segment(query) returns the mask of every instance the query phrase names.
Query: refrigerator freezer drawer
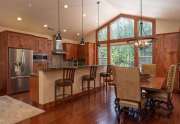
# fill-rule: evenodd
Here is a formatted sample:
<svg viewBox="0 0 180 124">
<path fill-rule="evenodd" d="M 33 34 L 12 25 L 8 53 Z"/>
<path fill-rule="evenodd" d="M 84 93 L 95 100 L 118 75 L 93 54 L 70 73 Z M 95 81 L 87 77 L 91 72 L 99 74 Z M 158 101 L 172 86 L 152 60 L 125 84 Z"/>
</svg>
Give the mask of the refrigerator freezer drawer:
<svg viewBox="0 0 180 124">
<path fill-rule="evenodd" d="M 21 77 L 11 78 L 11 93 L 13 94 L 22 92 L 29 91 L 29 77 L 24 76 L 26 77 L 21 76 L 23 77 Z"/>
</svg>

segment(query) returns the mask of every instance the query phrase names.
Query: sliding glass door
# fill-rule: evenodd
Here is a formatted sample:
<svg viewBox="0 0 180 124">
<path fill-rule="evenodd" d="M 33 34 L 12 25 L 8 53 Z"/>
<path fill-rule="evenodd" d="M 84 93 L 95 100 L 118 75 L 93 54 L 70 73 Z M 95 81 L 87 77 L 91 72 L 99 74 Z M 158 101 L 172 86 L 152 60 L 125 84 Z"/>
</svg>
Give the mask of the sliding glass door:
<svg viewBox="0 0 180 124">
<path fill-rule="evenodd" d="M 130 67 L 134 66 L 134 45 L 124 44 L 111 44 L 111 64 L 118 65 L 122 67 Z"/>
</svg>

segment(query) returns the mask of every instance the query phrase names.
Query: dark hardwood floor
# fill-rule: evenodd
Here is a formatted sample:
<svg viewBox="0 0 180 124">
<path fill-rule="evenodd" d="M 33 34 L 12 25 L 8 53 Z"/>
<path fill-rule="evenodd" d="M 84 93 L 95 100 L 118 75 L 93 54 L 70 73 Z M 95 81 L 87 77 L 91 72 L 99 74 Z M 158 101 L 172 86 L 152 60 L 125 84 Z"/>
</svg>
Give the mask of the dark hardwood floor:
<svg viewBox="0 0 180 124">
<path fill-rule="evenodd" d="M 46 112 L 40 115 L 24 121 L 18 124 L 118 124 L 116 117 L 116 114 L 114 110 L 114 103 L 113 105 L 114 97 L 114 93 L 113 88 L 110 88 L 106 94 L 105 90 L 98 91 L 89 95 L 80 97 L 80 98 L 67 102 L 63 104 L 59 104 L 53 107 L 47 108 L 45 108 Z M 121 118 L 121 124 L 180 124 L 180 95 L 175 93 L 173 99 L 175 108 L 173 114 L 168 119 L 167 117 L 160 114 L 155 114 L 146 118 L 144 118 L 141 122 L 131 119 L 126 115 L 122 115 Z M 15 98 L 19 99 L 28 103 L 31 103 L 28 99 L 28 94 L 23 94 L 25 95 L 16 95 Z"/>
</svg>

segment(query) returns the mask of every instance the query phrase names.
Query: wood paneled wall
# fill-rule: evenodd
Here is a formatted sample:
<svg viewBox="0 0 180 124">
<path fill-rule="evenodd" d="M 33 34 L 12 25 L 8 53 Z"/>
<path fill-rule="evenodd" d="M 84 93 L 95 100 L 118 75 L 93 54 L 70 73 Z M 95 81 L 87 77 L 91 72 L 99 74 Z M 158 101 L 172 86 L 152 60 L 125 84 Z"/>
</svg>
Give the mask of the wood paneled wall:
<svg viewBox="0 0 180 124">
<path fill-rule="evenodd" d="M 153 63 L 156 63 L 157 65 L 157 74 L 160 76 L 165 76 L 167 72 L 168 67 L 172 64 L 176 64 L 180 62 L 180 33 L 170 33 L 168 34 L 163 34 L 157 35 L 156 40 L 153 44 Z"/>
<path fill-rule="evenodd" d="M 155 37 L 157 38 L 153 43 L 153 63 L 157 64 L 157 75 L 160 76 L 166 76 L 169 66 L 173 64 L 177 64 L 180 63 L 180 32 L 178 32 L 174 33 L 160 34 Z M 178 82 L 178 80 L 175 85 L 175 89 L 180 89 Z"/>
</svg>

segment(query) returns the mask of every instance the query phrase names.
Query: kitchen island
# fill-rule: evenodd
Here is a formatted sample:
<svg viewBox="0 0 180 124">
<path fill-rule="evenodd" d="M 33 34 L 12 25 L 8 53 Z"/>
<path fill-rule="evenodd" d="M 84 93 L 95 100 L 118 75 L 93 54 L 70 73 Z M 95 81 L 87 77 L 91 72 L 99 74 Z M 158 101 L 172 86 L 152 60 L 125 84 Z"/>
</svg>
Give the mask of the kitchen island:
<svg viewBox="0 0 180 124">
<path fill-rule="evenodd" d="M 32 101 L 33 101 L 41 105 L 43 105 L 54 102 L 55 98 L 54 99 L 55 85 L 55 80 L 62 78 L 63 72 L 63 68 L 47 68 L 49 69 L 39 71 L 38 74 L 33 74 L 31 79 L 30 80 L 30 94 Z M 82 91 L 82 83 L 81 79 L 83 75 L 89 75 L 90 70 L 90 66 L 79 66 L 74 68 L 76 68 L 76 69 L 74 81 L 73 88 L 73 95 L 80 94 Z M 100 86 L 99 77 L 100 72 L 105 72 L 106 70 L 106 66 L 97 66 L 96 88 Z M 65 89 L 66 93 L 70 93 L 70 89 L 68 87 Z M 90 87 L 93 87 L 93 83 L 91 83 L 92 86 Z M 62 91 L 61 89 L 60 92 Z"/>
</svg>

